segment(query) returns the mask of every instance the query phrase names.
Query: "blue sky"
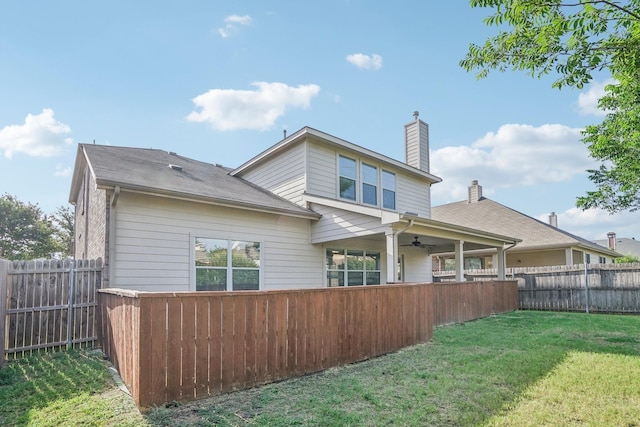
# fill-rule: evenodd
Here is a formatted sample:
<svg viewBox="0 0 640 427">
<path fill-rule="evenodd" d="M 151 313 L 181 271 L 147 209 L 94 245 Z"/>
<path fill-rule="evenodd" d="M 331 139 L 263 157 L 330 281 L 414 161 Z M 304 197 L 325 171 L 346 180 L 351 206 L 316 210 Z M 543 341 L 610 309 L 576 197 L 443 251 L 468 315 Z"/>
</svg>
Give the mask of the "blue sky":
<svg viewBox="0 0 640 427">
<path fill-rule="evenodd" d="M 604 239 L 609 230 L 621 237 L 640 237 L 640 223 L 636 213 L 609 214 L 596 210 L 583 212 L 575 208 L 576 197 L 593 188 L 584 170 L 595 166 L 580 139 L 580 129 L 603 118 L 594 104 L 608 76 L 601 75 L 585 90 L 551 90 L 552 76 L 537 80 L 519 72 L 493 73 L 482 81 L 458 66 L 470 42 L 480 43 L 494 31 L 481 21 L 490 11 L 472 8 L 464 1 L 406 0 L 392 3 L 361 0 L 293 1 L 256 1 L 118 2 L 63 1 L 3 1 L 0 35 L 0 193 L 10 193 L 25 202 L 37 203 L 46 214 L 67 203 L 71 176 L 78 143 L 161 148 L 204 161 L 235 167 L 281 139 L 285 128 L 289 134 L 306 125 L 403 161 L 403 125 L 411 121 L 415 109 L 430 126 L 431 171 L 444 180 L 432 188 L 433 205 L 464 199 L 471 180 L 478 179 L 486 197 L 544 221 L 555 210 L 561 228 L 590 239 Z"/>
</svg>

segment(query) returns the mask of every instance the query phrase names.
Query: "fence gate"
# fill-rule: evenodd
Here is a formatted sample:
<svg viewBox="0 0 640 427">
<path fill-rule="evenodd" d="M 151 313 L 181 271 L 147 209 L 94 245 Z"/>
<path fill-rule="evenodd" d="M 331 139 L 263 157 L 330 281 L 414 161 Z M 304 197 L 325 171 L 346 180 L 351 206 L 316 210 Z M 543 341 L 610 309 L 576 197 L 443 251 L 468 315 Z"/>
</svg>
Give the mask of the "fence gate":
<svg viewBox="0 0 640 427">
<path fill-rule="evenodd" d="M 0 346 L 2 363 L 5 358 L 24 354 L 39 349 L 54 347 L 81 345 L 97 340 L 98 327 L 97 322 L 97 290 L 101 287 L 102 273 L 102 259 L 87 260 L 0 261 Z"/>
</svg>

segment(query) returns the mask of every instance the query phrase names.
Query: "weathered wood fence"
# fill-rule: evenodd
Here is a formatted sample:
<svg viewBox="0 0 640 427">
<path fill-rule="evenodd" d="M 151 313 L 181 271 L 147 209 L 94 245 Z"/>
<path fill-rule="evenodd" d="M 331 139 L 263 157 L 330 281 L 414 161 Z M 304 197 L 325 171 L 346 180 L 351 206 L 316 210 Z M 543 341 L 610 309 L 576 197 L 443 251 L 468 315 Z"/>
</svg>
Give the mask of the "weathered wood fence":
<svg viewBox="0 0 640 427">
<path fill-rule="evenodd" d="M 283 291 L 150 293 L 112 289 L 100 290 L 99 297 L 102 321 L 101 340 L 103 350 L 116 366 L 138 405 L 143 408 L 172 401 L 186 401 L 275 381 L 365 359 L 397 350 L 408 345 L 429 341 L 434 324 L 466 321 L 498 312 L 515 310 L 517 306 L 516 283 L 507 282 L 394 285 Z"/>
<path fill-rule="evenodd" d="M 519 308 L 524 309 L 563 311 L 577 311 L 640 314 L 640 263 L 632 264 L 594 264 L 565 266 L 517 268 L 508 269 L 507 275 L 518 282 Z M 468 280 L 490 280 L 498 276 L 494 268 L 485 270 L 468 270 L 464 272 Z M 441 280 L 448 280 L 456 275 L 452 272 L 434 273 L 433 275 Z"/>
<path fill-rule="evenodd" d="M 1 359 L 24 354 L 35 350 L 54 347 L 82 345 L 98 340 L 97 313 L 97 292 L 101 284 L 102 260 L 80 260 L 4 261 L 0 262 L 0 339 Z"/>
</svg>

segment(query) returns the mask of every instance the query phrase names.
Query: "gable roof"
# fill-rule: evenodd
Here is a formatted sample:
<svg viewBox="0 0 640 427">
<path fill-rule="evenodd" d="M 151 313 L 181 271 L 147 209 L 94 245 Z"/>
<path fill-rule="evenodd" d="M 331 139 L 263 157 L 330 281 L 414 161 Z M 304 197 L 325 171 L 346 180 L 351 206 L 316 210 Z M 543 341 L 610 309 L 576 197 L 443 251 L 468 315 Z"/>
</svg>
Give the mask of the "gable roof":
<svg viewBox="0 0 640 427">
<path fill-rule="evenodd" d="M 512 251 L 558 248 L 576 246 L 612 256 L 620 256 L 620 254 L 595 244 L 590 241 L 555 227 L 489 199 L 482 197 L 476 202 L 470 203 L 466 200 L 432 207 L 432 218 L 437 220 L 486 231 L 514 236 L 522 240 Z"/>
<path fill-rule="evenodd" d="M 640 241 L 638 241 L 634 238 L 622 238 L 616 237 L 616 252 L 625 255 L 631 255 L 640 256 Z M 606 247 L 608 247 L 609 242 L 608 239 L 600 240 L 595 240 L 594 243 Z"/>
<path fill-rule="evenodd" d="M 413 175 L 418 176 L 432 183 L 437 183 L 442 181 L 442 179 L 425 171 L 413 167 L 402 162 L 355 144 L 310 127 L 305 127 L 292 134 L 241 165 L 229 173 L 233 176 L 239 175 L 293 145 L 302 141 L 307 137 L 319 142 L 374 159 L 385 165 L 393 167 Z"/>
<path fill-rule="evenodd" d="M 158 149 L 152 149 L 85 144 L 79 144 L 69 201 L 73 203 L 82 181 L 83 164 L 88 164 L 99 189 L 119 187 L 133 191 L 155 194 L 203 202 L 314 219 L 319 219 L 320 215 L 273 194 L 238 177 L 229 176 L 230 168 L 203 162 Z"/>
</svg>

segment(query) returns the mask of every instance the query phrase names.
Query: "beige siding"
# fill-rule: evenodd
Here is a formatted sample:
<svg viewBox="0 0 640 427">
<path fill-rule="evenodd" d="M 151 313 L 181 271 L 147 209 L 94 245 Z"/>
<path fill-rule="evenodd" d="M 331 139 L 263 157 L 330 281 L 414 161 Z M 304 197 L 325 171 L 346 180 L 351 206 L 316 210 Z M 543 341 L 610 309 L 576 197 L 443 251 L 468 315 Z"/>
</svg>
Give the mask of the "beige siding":
<svg viewBox="0 0 640 427">
<path fill-rule="evenodd" d="M 322 218 L 311 225 L 311 241 L 315 243 L 332 241 L 350 238 L 367 236 L 384 232 L 388 230 L 388 226 L 382 225 L 380 218 L 373 217 L 353 212 L 338 209 L 316 204 L 312 204 L 311 209 L 321 214 Z"/>
<path fill-rule="evenodd" d="M 323 286 L 323 254 L 321 246 L 309 244 L 309 221 L 307 220 L 213 206 L 122 192 L 118 201 L 115 246 L 115 276 L 111 287 L 153 291 L 191 291 L 193 269 L 193 238 L 198 237 L 257 241 L 261 242 L 262 289 L 286 289 Z"/>
<path fill-rule="evenodd" d="M 358 156 L 352 153 L 340 152 L 315 143 L 309 143 L 309 157 L 308 190 L 309 194 L 335 199 L 337 198 L 337 156 L 341 154 L 357 160 L 360 166 L 363 162 L 377 166 L 379 171 L 386 170 L 396 174 L 396 210 L 400 212 L 412 212 L 426 218 L 431 218 L 430 203 L 430 186 L 424 181 L 394 168 L 387 167 L 374 160 Z M 359 198 L 361 191 L 361 179 L 358 175 L 358 191 Z M 381 192 L 380 185 L 377 192 Z"/>
<path fill-rule="evenodd" d="M 305 144 L 298 144 L 273 157 L 267 162 L 257 166 L 241 176 L 244 179 L 276 194 L 299 205 L 303 205 L 302 194 L 305 190 L 305 166 L 306 162 L 305 149 Z"/>
<path fill-rule="evenodd" d="M 522 267 L 532 267 L 556 265 L 566 265 L 565 249 L 556 249 L 554 250 L 549 250 L 514 253 L 510 252 L 507 253 L 507 268 Z"/>
<path fill-rule="evenodd" d="M 337 155 L 336 150 L 331 148 L 310 142 L 308 145 L 308 192 L 311 194 L 331 198 L 337 198 Z"/>
<path fill-rule="evenodd" d="M 406 248 L 401 248 L 400 253 L 404 261 L 404 274 L 405 272 L 404 282 L 412 283 L 413 282 L 423 283 L 432 281 L 432 260 L 427 251 L 423 249 L 410 247 Z"/>
<path fill-rule="evenodd" d="M 425 218 L 431 218 L 430 187 L 427 183 L 408 175 L 396 173 L 396 205 L 397 211 L 402 213 L 411 212 Z"/>
</svg>

